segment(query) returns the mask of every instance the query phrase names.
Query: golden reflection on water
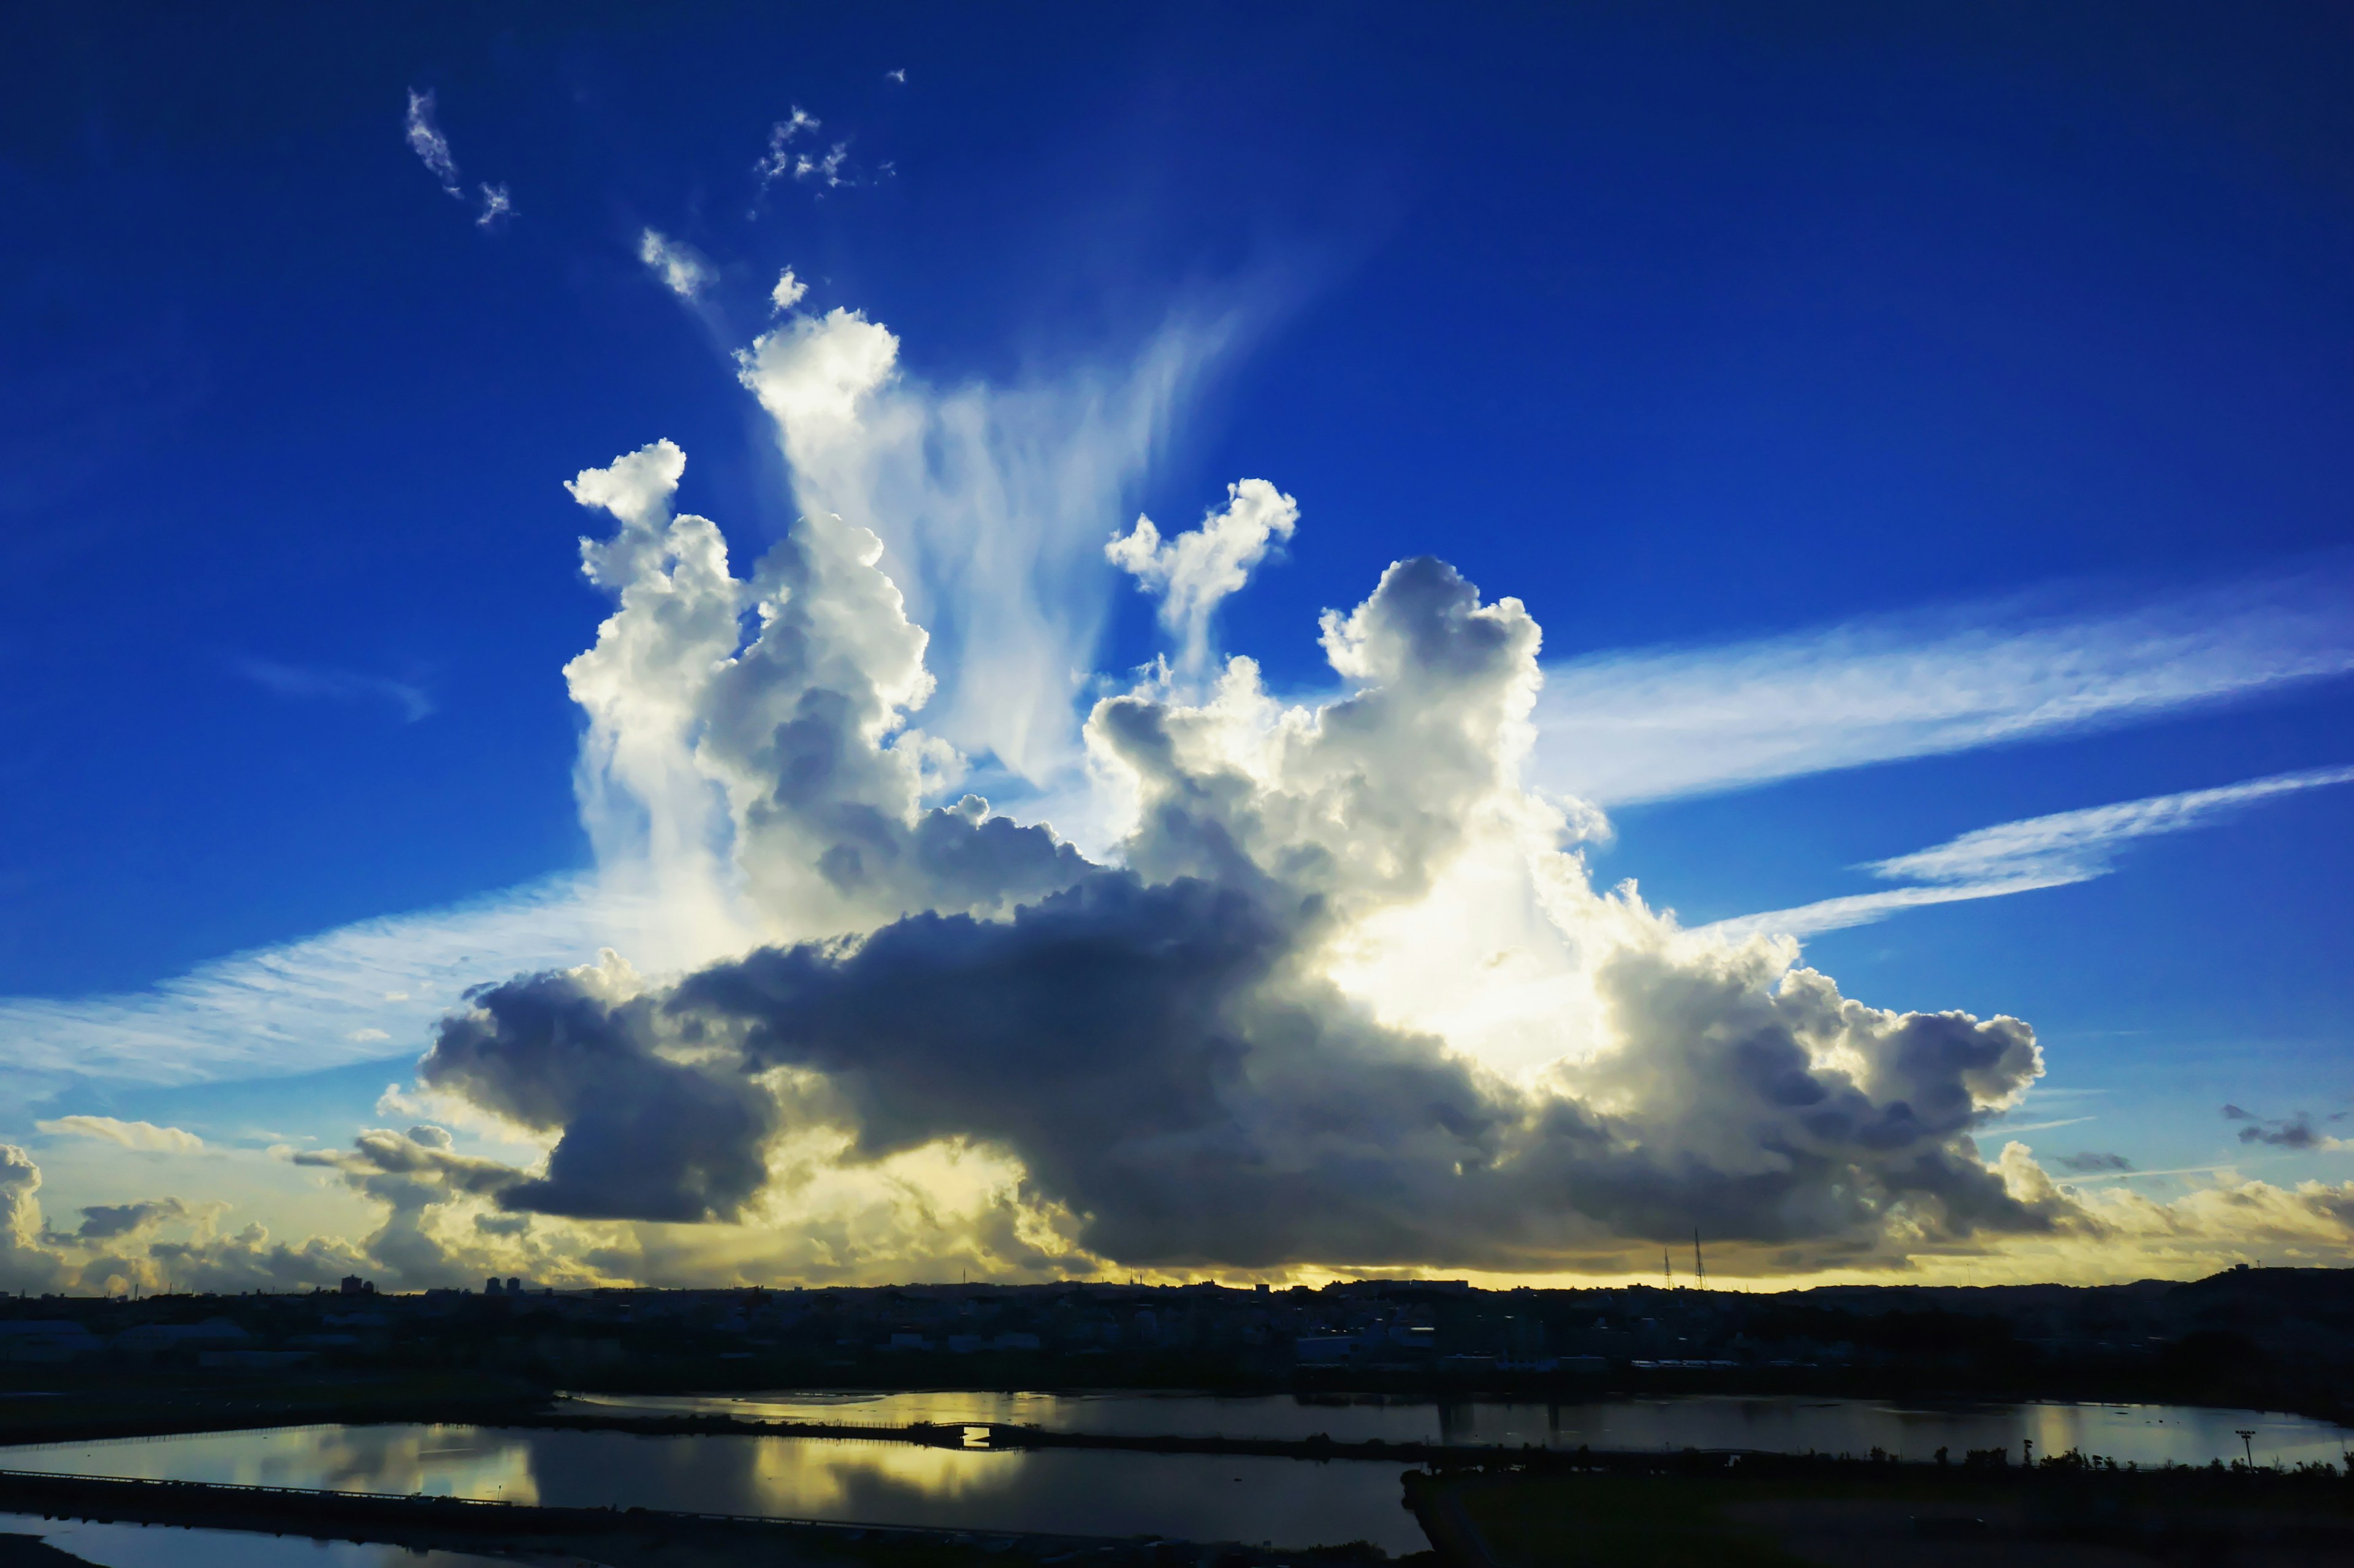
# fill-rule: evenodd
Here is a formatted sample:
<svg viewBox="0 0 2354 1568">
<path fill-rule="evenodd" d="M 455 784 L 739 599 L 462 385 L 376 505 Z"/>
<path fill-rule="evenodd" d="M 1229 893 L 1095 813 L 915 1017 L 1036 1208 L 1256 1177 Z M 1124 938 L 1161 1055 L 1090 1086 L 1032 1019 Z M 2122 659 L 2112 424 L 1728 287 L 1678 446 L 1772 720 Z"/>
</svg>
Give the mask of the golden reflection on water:
<svg viewBox="0 0 2354 1568">
<path fill-rule="evenodd" d="M 846 1394 L 691 1395 L 606 1395 L 576 1393 L 563 1397 L 580 1404 L 641 1411 L 654 1410 L 726 1414 L 744 1420 L 770 1420 L 876 1426 L 896 1426 L 918 1423 L 1033 1424 L 1053 1427 L 1070 1426 L 1092 1402 L 1086 1397 L 1021 1392 L 960 1391 Z M 1124 1406 L 1140 1403 L 1131 1397 L 1117 1401 Z"/>
<path fill-rule="evenodd" d="M 528 1441 L 464 1425 L 435 1425 L 421 1427 L 361 1428 L 313 1428 L 301 1434 L 299 1451 L 287 1455 L 289 1471 L 302 1478 L 263 1483 L 404 1494 L 415 1492 L 535 1504 L 540 1500 Z"/>
<path fill-rule="evenodd" d="M 7 1452 L 0 1463 L 11 1467 L 99 1476 L 185 1479 L 263 1487 L 453 1496 L 537 1503 L 539 1497 L 529 1438 L 461 1425 L 319 1426 L 265 1431 L 234 1431 L 47 1446 Z"/>
<path fill-rule="evenodd" d="M 1012 1489 L 1017 1484 L 1027 1456 L 1019 1452 L 935 1448 L 895 1443 L 761 1438 L 751 1476 L 762 1510 L 788 1514 L 822 1513 L 841 1510 L 854 1499 L 874 1496 L 879 1488 L 903 1489 L 935 1498 L 955 1499 Z"/>
<path fill-rule="evenodd" d="M 1488 1399 L 1445 1404 L 1403 1398 L 1083 1394 L 953 1391 L 801 1394 L 772 1391 L 743 1395 L 571 1395 L 578 1403 L 610 1409 L 715 1413 L 749 1420 L 781 1420 L 880 1426 L 919 1422 L 1034 1424 L 1052 1429 L 1300 1438 L 1320 1430 L 1341 1441 L 1378 1436 L 1385 1440 L 1641 1449 L 1697 1446 L 1862 1455 L 1874 1446 L 1921 1461 L 1944 1446 L 1955 1459 L 1973 1447 L 2005 1447 L 2015 1464 L 2030 1440 L 2038 1457 L 2076 1450 L 2143 1465 L 2209 1463 L 2243 1455 L 2236 1429 L 2252 1428 L 2258 1462 L 2341 1461 L 2354 1433 L 2327 1422 L 2275 1413 L 2162 1404 L 2003 1404 L 1901 1406 L 1869 1400 L 1787 1396 L 1653 1395 L 1555 1404 Z"/>
</svg>

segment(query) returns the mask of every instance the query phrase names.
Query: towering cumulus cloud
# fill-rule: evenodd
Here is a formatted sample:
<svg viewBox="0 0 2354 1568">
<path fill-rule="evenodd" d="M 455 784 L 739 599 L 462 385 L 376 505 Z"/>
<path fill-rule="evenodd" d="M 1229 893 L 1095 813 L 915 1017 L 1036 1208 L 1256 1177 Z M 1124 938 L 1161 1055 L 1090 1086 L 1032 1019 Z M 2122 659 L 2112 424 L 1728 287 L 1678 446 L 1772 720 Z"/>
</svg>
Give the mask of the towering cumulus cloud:
<svg viewBox="0 0 2354 1568">
<path fill-rule="evenodd" d="M 887 564 L 917 616 L 941 641 L 934 727 L 964 752 L 1037 784 L 1073 768 L 1071 712 L 1091 659 L 1110 592 L 1101 546 L 1131 483 L 1150 458 L 1172 412 L 1231 330 L 1223 323 L 1174 319 L 1126 366 L 1074 366 L 1033 383 L 931 387 L 903 370 L 896 334 L 855 311 L 791 315 L 741 355 L 740 379 L 778 422 L 799 505 L 810 518 L 839 516 L 884 542 Z"/>
<path fill-rule="evenodd" d="M 572 482 L 575 499 L 609 512 L 620 526 L 610 540 L 583 542 L 584 572 L 620 600 L 592 647 L 566 668 L 573 694 L 591 718 L 580 783 L 606 864 L 641 867 L 702 943 L 725 948 L 731 934 L 770 939 L 835 937 L 922 909 L 1001 912 L 1009 901 L 1064 885 L 1080 870 L 1078 855 L 1044 829 L 1015 827 L 974 796 L 927 810 L 922 799 L 954 781 L 961 764 L 957 753 L 905 721 L 931 694 L 924 632 L 908 621 L 899 592 L 875 566 L 882 547 L 874 535 L 828 515 L 806 519 L 741 581 L 731 575 L 725 538 L 708 519 L 670 512 L 685 458 L 674 444 L 660 442 Z"/>
<path fill-rule="evenodd" d="M 1625 1266 L 1650 1241 L 1701 1231 L 1758 1270 L 1882 1262 L 1977 1237 L 2050 1235 L 2094 1224 L 2018 1149 L 1989 1164 L 1970 1136 L 2041 1072 L 2033 1033 L 2016 1019 L 1888 1013 L 1844 998 L 1784 939 L 1684 932 L 1625 889 L 1596 893 L 1575 850 L 1593 816 L 1522 787 L 1540 679 L 1537 623 L 1431 557 L 1394 563 L 1354 609 L 1324 615 L 1321 641 L 1342 694 L 1317 707 L 1284 704 L 1238 656 L 1204 686 L 1159 673 L 1092 708 L 1083 743 L 1119 832 L 1100 861 L 957 789 L 962 755 L 913 723 L 933 693 L 927 647 L 868 528 L 814 509 L 743 578 L 714 523 L 673 508 L 685 458 L 663 441 L 572 482 L 614 525 L 582 547 L 586 571 L 619 605 L 567 674 L 590 721 L 581 786 L 609 864 L 639 866 L 692 932 L 649 980 L 623 957 L 486 989 L 440 1025 L 420 1081 L 545 1142 L 545 1163 L 525 1171 L 402 1149 L 339 1156 L 362 1179 L 466 1193 L 514 1215 L 591 1222 L 722 1222 L 780 1239 L 850 1224 L 912 1234 L 905 1212 L 955 1197 L 911 1188 L 907 1162 L 929 1160 L 975 1217 L 956 1244 L 990 1268 L 1429 1265 L 1517 1269 Z M 796 459 L 873 418 L 894 347 L 882 330 L 843 316 L 782 329 L 746 363 Z M 1273 485 L 1247 481 L 1193 534 L 1126 535 L 1112 555 L 1171 594 L 1170 628 L 1205 666 L 1209 610 L 1298 514 Z"/>
<path fill-rule="evenodd" d="M 1229 487 L 1228 508 L 1207 516 L 1200 528 L 1164 542 L 1151 518 L 1141 515 L 1129 535 L 1116 536 L 1106 547 L 1107 558 L 1161 597 L 1161 623 L 1181 637 L 1180 665 L 1188 674 L 1198 674 L 1209 659 L 1210 622 L 1219 602 L 1243 587 L 1248 575 L 1276 544 L 1291 536 L 1298 516 L 1297 503 L 1264 480 L 1247 479 Z"/>
</svg>

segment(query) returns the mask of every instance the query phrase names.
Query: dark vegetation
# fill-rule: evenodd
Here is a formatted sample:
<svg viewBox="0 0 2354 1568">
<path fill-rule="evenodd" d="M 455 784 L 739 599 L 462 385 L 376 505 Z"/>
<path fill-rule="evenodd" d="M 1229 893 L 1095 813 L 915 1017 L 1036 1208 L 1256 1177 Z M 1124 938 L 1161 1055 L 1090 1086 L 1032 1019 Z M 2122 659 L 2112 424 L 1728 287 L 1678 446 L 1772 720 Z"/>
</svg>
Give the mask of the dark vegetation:
<svg viewBox="0 0 2354 1568">
<path fill-rule="evenodd" d="M 349 1539 L 411 1548 L 597 1563 L 614 1568 L 721 1568 L 751 1562 L 811 1568 L 974 1568 L 989 1563 L 1054 1563 L 1068 1568 L 1341 1568 L 1381 1561 L 1384 1554 L 1363 1546 L 1282 1552 L 1229 1543 L 1210 1546 L 1161 1541 L 852 1525 L 642 1509 L 549 1508 L 444 1497 L 406 1497 L 168 1481 L 0 1474 L 0 1510 L 57 1518 Z M 9 1547 L 30 1548 L 22 1537 L 0 1537 L 0 1568 L 10 1568 Z M 62 1565 L 82 1560 L 58 1552 L 52 1557 L 26 1556 L 25 1563 Z"/>
<path fill-rule="evenodd" d="M 2030 1466 L 1903 1464 L 1882 1457 L 1859 1461 L 1815 1456 L 1592 1455 L 1530 1455 L 1525 1461 L 1450 1467 L 1405 1476 L 1406 1500 L 1450 1568 L 1797 1568 L 1797 1564 L 1999 1563 L 2009 1568 L 2082 1568 L 2083 1564 L 2332 1565 L 2354 1560 L 2354 1480 L 2335 1466 L 2266 1468 L 2239 1464 L 2133 1470 L 2069 1453 Z"/>
<path fill-rule="evenodd" d="M 0 1301 L 0 1438 L 138 1428 L 139 1412 L 173 1404 L 175 1427 L 288 1419 L 456 1418 L 486 1407 L 532 1404 L 555 1388 L 649 1392 L 798 1387 L 1151 1388 L 1590 1396 L 1609 1392 L 1769 1392 L 2162 1401 L 2287 1409 L 2334 1419 L 2354 1414 L 2354 1269 L 2236 1269 L 2201 1280 L 2100 1287 L 1840 1287 L 1770 1295 L 1681 1289 L 1478 1291 L 1445 1282 L 1368 1281 L 1280 1290 L 1062 1284 L 823 1289 L 169 1296 L 133 1300 L 54 1298 Z"/>
</svg>

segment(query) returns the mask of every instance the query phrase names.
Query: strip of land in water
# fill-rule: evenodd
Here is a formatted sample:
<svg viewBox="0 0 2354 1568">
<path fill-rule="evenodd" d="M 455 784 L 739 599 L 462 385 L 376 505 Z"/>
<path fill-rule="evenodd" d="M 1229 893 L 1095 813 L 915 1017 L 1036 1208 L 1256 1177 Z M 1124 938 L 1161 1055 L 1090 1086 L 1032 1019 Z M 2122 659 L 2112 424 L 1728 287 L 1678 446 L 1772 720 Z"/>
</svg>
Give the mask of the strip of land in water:
<svg viewBox="0 0 2354 1568">
<path fill-rule="evenodd" d="M 867 1568 L 969 1568 L 984 1562 L 1017 1562 L 1092 1568 L 1293 1568 L 1380 1558 L 1371 1548 L 1286 1552 L 1241 1545 L 981 1530 L 972 1531 L 628 1508 L 553 1508 L 493 1500 L 69 1475 L 0 1470 L 0 1513 L 346 1540 L 433 1550 L 588 1560 L 619 1568 L 716 1568 L 746 1563 L 856 1564 Z"/>
</svg>

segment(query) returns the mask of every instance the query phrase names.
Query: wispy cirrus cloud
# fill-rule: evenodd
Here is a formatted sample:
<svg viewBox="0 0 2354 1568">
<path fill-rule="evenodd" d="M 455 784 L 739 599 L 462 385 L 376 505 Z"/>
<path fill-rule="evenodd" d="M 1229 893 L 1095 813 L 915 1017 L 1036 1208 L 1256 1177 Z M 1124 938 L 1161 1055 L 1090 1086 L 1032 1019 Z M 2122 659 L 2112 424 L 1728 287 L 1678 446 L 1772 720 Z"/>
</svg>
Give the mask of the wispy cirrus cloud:
<svg viewBox="0 0 2354 1568">
<path fill-rule="evenodd" d="M 766 149 L 753 165 L 758 195 L 765 196 L 772 186 L 785 180 L 826 190 L 867 184 L 868 176 L 852 164 L 849 151 L 853 138 L 847 136 L 830 142 L 821 153 L 814 138 L 824 122 L 796 103 L 787 118 L 773 122 Z M 887 161 L 875 166 L 875 176 L 889 177 L 895 166 Z M 904 72 L 886 73 L 886 79 L 904 83 Z M 752 217 L 758 214 L 757 200 Z"/>
<path fill-rule="evenodd" d="M 650 227 L 642 229 L 638 252 L 640 259 L 671 291 L 683 299 L 693 301 L 716 281 L 717 274 L 705 259 L 691 246 L 671 238 Z"/>
<path fill-rule="evenodd" d="M 451 198 L 464 200 L 464 194 L 449 141 L 436 122 L 435 94 L 430 90 L 421 93 L 413 89 L 408 90 L 405 129 L 408 144 Z"/>
<path fill-rule="evenodd" d="M 797 165 L 807 162 L 805 155 L 796 151 L 793 144 L 803 135 L 815 133 L 822 122 L 798 104 L 794 104 L 788 118 L 774 122 L 765 154 L 755 163 L 754 172 L 763 191 L 779 180 L 793 175 Z"/>
<path fill-rule="evenodd" d="M 2137 839 L 2199 829 L 2267 799 L 2354 781 L 2354 766 L 2291 772 L 2212 789 L 2182 792 L 2036 817 L 1977 830 L 1931 848 L 1869 863 L 1861 869 L 1886 879 L 1916 878 L 1911 885 L 1716 922 L 1705 928 L 1734 937 L 1756 931 L 1803 937 L 1874 922 L 1905 909 L 1938 904 L 1981 899 L 2084 882 L 2109 874 L 2126 845 Z"/>
<path fill-rule="evenodd" d="M 437 710 L 430 694 L 412 683 L 324 666 L 299 665 L 253 658 L 237 658 L 230 662 L 237 674 L 279 695 L 345 701 L 381 700 L 393 705 L 408 723 L 419 722 Z"/>
<path fill-rule="evenodd" d="M 2291 772 L 2230 785 L 2047 815 L 1978 830 L 1932 848 L 1872 863 L 1868 869 L 1885 878 L 1915 877 L 1934 883 L 1955 885 L 2020 876 L 2074 882 L 2107 873 L 2124 843 L 2142 837 L 2182 832 L 2208 825 L 2227 814 L 2266 799 L 2354 780 L 2354 766 Z"/>
<path fill-rule="evenodd" d="M 1598 653 L 1547 665 L 1532 776 L 1543 785 L 1610 806 L 1721 792 L 1808 774 L 2118 726 L 2354 672 L 2354 567 L 2335 559 L 2306 574 L 2260 578 L 2126 605 L 2062 611 L 2045 595 L 1852 620 L 1749 642 Z"/>
<path fill-rule="evenodd" d="M 171 1085 L 313 1071 L 384 1057 L 418 1044 L 468 988 L 523 971 L 589 960 L 608 943 L 640 948 L 649 940 L 647 911 L 587 880 L 557 879 L 451 908 L 365 921 L 291 944 L 223 958 L 153 988 L 83 998 L 0 997 L 0 1110 L 30 1105 L 76 1077 Z M 58 1118 L 56 1131 L 133 1144 L 96 1126 L 110 1118 Z"/>
<path fill-rule="evenodd" d="M 404 124 L 406 142 L 449 196 L 461 202 L 468 200 L 449 140 L 437 122 L 436 98 L 431 90 L 421 93 L 412 88 L 408 92 Z M 481 210 L 475 220 L 478 227 L 492 228 L 513 213 L 513 203 L 507 185 L 481 183 Z"/>
</svg>

